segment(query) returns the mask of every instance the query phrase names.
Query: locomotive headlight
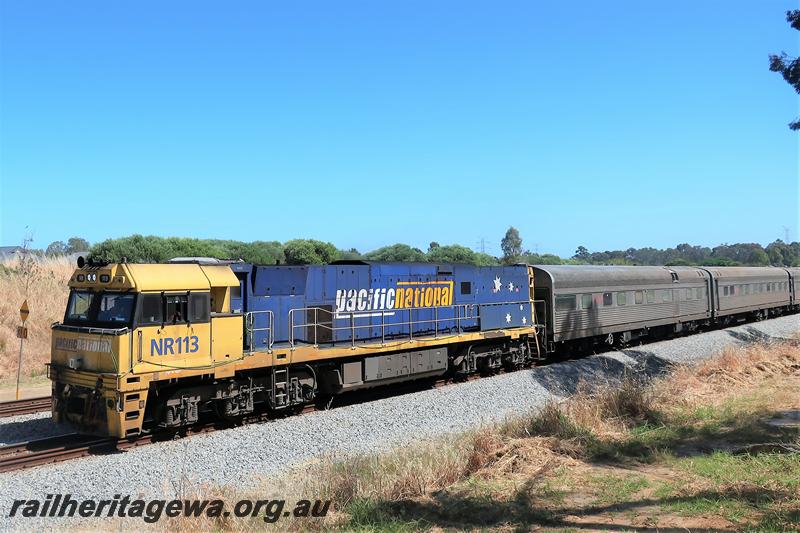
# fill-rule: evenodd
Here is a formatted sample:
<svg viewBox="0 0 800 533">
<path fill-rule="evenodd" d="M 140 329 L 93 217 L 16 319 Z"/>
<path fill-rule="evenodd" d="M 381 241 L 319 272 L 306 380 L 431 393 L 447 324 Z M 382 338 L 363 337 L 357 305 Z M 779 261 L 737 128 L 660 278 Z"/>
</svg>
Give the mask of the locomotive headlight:
<svg viewBox="0 0 800 533">
<path fill-rule="evenodd" d="M 103 283 L 108 283 L 110 280 L 110 276 L 106 274 L 104 274 L 100 276 L 100 281 Z"/>
<path fill-rule="evenodd" d="M 84 282 L 85 280 L 85 276 L 83 274 L 79 274 L 77 277 L 77 281 L 80 282 Z"/>
</svg>

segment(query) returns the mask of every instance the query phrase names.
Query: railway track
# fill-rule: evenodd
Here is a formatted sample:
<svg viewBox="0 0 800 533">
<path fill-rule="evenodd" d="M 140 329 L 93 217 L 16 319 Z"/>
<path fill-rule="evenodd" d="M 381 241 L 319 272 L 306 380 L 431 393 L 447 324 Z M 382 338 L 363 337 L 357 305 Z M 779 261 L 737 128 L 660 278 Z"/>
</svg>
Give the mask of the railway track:
<svg viewBox="0 0 800 533">
<path fill-rule="evenodd" d="M 50 396 L 45 396 L 19 400 L 10 401 L 4 402 L 0 402 L 0 418 L 40 412 L 49 410 L 51 405 L 51 400 Z"/>
<path fill-rule="evenodd" d="M 63 461 L 96 453 L 114 451 L 117 445 L 117 439 L 84 436 L 76 434 L 69 434 L 0 447 L 0 472 L 5 472 Z"/>
<path fill-rule="evenodd" d="M 0 473 L 13 471 L 71 460 L 92 455 L 101 455 L 119 452 L 135 447 L 152 443 L 158 439 L 150 434 L 131 440 L 73 434 L 64 435 L 29 441 L 0 447 Z M 206 428 L 201 428 L 196 432 L 205 432 Z"/>
<path fill-rule="evenodd" d="M 250 415 L 234 421 L 216 420 L 203 423 L 171 433 L 149 434 L 130 439 L 122 439 L 71 434 L 19 443 L 0 447 L 0 473 L 7 472 L 66 461 L 88 456 L 115 453 L 139 446 L 244 425 L 267 422 L 276 418 L 294 415 L 302 415 L 324 410 L 406 394 L 429 388 L 437 388 L 477 380 L 487 376 L 471 374 L 460 379 L 442 378 L 427 380 L 413 381 L 396 388 L 377 388 L 351 392 L 350 394 L 334 397 L 332 401 L 306 405 L 299 409 L 282 411 L 278 414 L 263 412 Z M 49 406 L 50 397 L 27 400 L 29 402 L 47 400 Z M 495 374 L 503 374 L 506 370 L 498 370 Z M 553 363 L 557 360 L 550 360 L 542 363 Z M 9 405 L 18 402 L 5 402 Z"/>
<path fill-rule="evenodd" d="M 246 424 L 262 423 L 275 418 L 266 413 L 261 413 L 246 417 L 234 423 L 215 421 L 202 424 L 186 429 L 176 434 L 143 435 L 133 439 L 122 439 L 82 435 L 75 433 L 24 442 L 0 447 L 0 473 L 15 471 L 45 465 L 57 463 L 88 456 L 109 454 L 160 441 L 169 440 L 177 436 L 185 437 Z M 331 406 L 316 406 L 312 404 L 303 407 L 297 414 L 307 414 L 326 409 Z M 364 397 L 336 403 L 335 407 L 366 401 Z M 383 397 L 406 393 L 402 389 L 388 394 L 376 394 L 361 393 L 374 397 Z M 448 384 L 447 380 L 437 380 L 432 386 L 439 387 Z"/>
<path fill-rule="evenodd" d="M 278 417 L 309 414 L 314 412 L 406 394 L 429 388 L 437 388 L 480 379 L 485 376 L 478 374 L 471 374 L 456 381 L 449 378 L 409 382 L 401 387 L 367 389 L 336 397 L 332 401 L 306 405 L 297 410 L 282 411 L 277 415 L 264 412 L 253 414 L 234 421 L 214 420 L 172 433 L 156 434 L 147 434 L 131 439 L 122 439 L 71 434 L 4 446 L 0 447 L 0 473 L 7 472 L 61 462 L 88 456 L 115 453 L 140 446 L 181 437 L 185 437 L 243 425 L 267 422 Z M 47 400 L 48 408 L 50 397 L 26 400 L 30 402 Z M 558 360 L 549 360 L 545 364 L 556 362 Z M 21 402 L 6 402 L 6 406 L 12 404 Z M 497 374 L 505 373 L 505 370 L 498 370 Z M 0 404 L 1 410 L 4 404 Z"/>
</svg>

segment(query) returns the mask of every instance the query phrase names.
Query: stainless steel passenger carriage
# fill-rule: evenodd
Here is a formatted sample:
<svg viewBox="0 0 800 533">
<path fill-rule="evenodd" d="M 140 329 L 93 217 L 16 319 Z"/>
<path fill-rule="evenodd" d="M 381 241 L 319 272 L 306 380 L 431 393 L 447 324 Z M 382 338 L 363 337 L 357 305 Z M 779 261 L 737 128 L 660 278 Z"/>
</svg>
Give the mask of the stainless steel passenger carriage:
<svg viewBox="0 0 800 533">
<path fill-rule="evenodd" d="M 792 304 L 791 281 L 788 270 L 776 267 L 704 267 L 712 275 L 714 288 L 714 304 L 716 315 L 723 324 L 731 321 L 728 317 L 735 315 L 742 317 L 749 315 L 761 318 L 778 315 Z"/>
<path fill-rule="evenodd" d="M 651 329 L 662 327 L 665 333 L 694 328 L 710 320 L 712 313 L 709 297 L 710 274 L 702 269 L 687 267 L 659 267 L 547 265 L 535 267 L 536 300 L 545 300 L 546 313 L 551 319 L 547 319 L 548 337 L 554 344 L 579 339 L 599 338 L 610 344 L 624 344 L 636 338 L 648 335 Z"/>
</svg>

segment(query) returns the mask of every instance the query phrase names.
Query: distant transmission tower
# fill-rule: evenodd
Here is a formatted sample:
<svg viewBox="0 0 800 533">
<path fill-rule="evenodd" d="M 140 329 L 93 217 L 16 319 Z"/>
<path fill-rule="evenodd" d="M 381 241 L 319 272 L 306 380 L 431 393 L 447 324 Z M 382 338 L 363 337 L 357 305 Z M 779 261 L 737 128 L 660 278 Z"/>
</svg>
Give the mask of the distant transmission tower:
<svg viewBox="0 0 800 533">
<path fill-rule="evenodd" d="M 480 253 L 486 253 L 486 247 L 492 245 L 492 243 L 488 241 L 486 241 L 486 239 L 482 237 L 479 241 L 477 241 L 476 245 Z"/>
<path fill-rule="evenodd" d="M 784 231 L 784 243 L 788 244 L 789 243 L 790 235 L 790 228 L 787 226 L 782 226 L 782 227 Z"/>
</svg>

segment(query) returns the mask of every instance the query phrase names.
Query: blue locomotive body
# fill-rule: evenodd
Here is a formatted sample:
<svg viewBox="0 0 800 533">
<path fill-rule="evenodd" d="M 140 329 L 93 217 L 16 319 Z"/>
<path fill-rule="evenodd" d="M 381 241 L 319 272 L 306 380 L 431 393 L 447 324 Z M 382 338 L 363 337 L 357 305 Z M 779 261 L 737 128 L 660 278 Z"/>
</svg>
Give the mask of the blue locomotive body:
<svg viewBox="0 0 800 533">
<path fill-rule="evenodd" d="M 292 266 L 258 266 L 247 264 L 230 265 L 240 282 L 240 289 L 232 296 L 231 309 L 249 315 L 252 332 L 249 349 L 262 349 L 273 344 L 335 345 L 348 342 L 383 341 L 427 335 L 452 335 L 467 331 L 477 331 L 530 326 L 532 322 L 531 283 L 528 267 L 524 265 L 481 267 L 461 264 L 389 263 L 350 261 L 324 265 Z"/>
</svg>

